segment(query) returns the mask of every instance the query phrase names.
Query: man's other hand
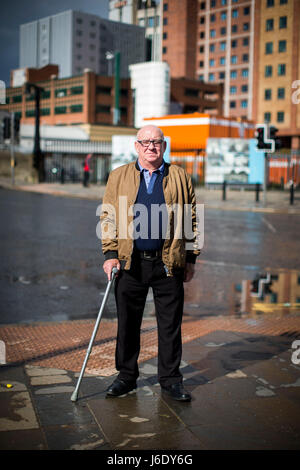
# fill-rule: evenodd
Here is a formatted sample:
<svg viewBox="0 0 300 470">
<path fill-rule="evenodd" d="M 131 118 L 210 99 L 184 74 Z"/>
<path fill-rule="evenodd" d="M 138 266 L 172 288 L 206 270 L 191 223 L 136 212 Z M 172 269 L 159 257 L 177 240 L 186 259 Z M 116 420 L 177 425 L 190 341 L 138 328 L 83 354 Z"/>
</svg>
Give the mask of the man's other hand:
<svg viewBox="0 0 300 470">
<path fill-rule="evenodd" d="M 188 282 L 193 278 L 195 270 L 195 265 L 192 263 L 186 263 L 184 274 L 184 282 Z"/>
</svg>

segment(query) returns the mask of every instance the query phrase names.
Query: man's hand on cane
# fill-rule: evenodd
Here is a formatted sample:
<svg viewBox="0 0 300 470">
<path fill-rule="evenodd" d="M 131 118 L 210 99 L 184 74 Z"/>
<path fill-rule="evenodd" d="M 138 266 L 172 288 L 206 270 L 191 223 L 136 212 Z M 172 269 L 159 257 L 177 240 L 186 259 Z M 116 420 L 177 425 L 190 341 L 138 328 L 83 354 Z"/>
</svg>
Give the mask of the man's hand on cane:
<svg viewBox="0 0 300 470">
<path fill-rule="evenodd" d="M 112 270 L 115 266 L 118 270 L 119 272 L 120 268 L 120 263 L 118 259 L 109 259 L 104 262 L 103 267 L 104 272 L 106 273 L 109 281 L 111 280 L 111 276 Z M 116 275 L 118 275 L 117 273 Z"/>
</svg>

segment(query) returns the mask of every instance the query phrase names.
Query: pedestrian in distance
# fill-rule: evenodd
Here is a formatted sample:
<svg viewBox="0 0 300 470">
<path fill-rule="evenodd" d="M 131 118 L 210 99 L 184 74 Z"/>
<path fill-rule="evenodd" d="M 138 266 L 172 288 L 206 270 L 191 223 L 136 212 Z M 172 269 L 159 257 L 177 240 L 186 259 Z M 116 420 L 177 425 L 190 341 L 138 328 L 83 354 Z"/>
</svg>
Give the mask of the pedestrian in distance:
<svg viewBox="0 0 300 470">
<path fill-rule="evenodd" d="M 88 154 L 84 161 L 83 166 L 84 173 L 83 178 L 83 185 L 84 187 L 88 187 L 90 174 L 90 168 L 89 161 L 92 156 L 92 154 Z"/>
<path fill-rule="evenodd" d="M 106 392 L 106 397 L 117 397 L 136 389 L 139 374 L 138 361 L 140 349 L 140 332 L 144 308 L 149 288 L 153 291 L 158 332 L 158 379 L 162 391 L 175 400 L 190 401 L 192 396 L 184 387 L 180 366 L 182 354 L 182 342 L 181 329 L 184 299 L 184 282 L 188 282 L 193 278 L 196 258 L 200 253 L 197 243 L 196 200 L 191 178 L 182 168 L 164 161 L 163 157 L 166 147 L 163 132 L 157 126 L 147 125 L 138 130 L 135 146 L 138 157 L 136 161 L 117 168 L 110 173 L 106 187 L 100 215 L 101 225 L 102 248 L 105 259 L 103 268 L 109 280 L 114 266 L 119 270 L 115 280 L 115 293 L 118 323 L 116 351 L 116 369 L 120 372 Z M 187 235 L 184 226 L 191 222 L 192 229 Z"/>
</svg>

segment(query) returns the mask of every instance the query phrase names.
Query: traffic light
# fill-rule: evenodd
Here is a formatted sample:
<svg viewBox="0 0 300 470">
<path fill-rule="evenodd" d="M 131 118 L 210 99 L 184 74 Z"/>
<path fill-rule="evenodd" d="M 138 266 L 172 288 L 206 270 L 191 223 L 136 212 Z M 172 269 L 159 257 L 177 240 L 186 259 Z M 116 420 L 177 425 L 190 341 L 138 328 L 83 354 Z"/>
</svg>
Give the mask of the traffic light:
<svg viewBox="0 0 300 470">
<path fill-rule="evenodd" d="M 276 135 L 278 131 L 278 129 L 276 127 L 272 126 L 270 126 L 269 133 L 270 136 L 269 137 L 270 139 L 275 141 L 275 149 L 277 150 L 281 148 L 281 141 Z"/>
<path fill-rule="evenodd" d="M 19 117 L 15 115 L 14 118 L 14 129 L 15 135 L 16 137 L 19 133 L 20 129 L 20 119 Z"/>
<path fill-rule="evenodd" d="M 11 121 L 10 117 L 4 117 L 2 125 L 3 127 L 3 138 L 5 139 L 9 139 L 11 136 Z"/>
<path fill-rule="evenodd" d="M 257 144 L 257 148 L 260 149 L 264 149 L 265 147 L 264 136 L 265 128 L 263 127 L 258 127 L 256 130 Z"/>
</svg>

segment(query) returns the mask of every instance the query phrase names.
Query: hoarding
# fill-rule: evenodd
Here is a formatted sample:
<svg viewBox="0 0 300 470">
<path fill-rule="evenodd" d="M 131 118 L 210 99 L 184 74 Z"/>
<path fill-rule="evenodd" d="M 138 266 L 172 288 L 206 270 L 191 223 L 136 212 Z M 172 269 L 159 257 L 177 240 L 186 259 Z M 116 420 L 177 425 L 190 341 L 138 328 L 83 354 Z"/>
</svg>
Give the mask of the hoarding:
<svg viewBox="0 0 300 470">
<path fill-rule="evenodd" d="M 223 183 L 225 180 L 227 183 L 250 184 L 263 183 L 264 177 L 264 153 L 256 149 L 256 139 L 215 138 L 207 138 L 206 156 L 205 177 L 205 183 Z"/>
<path fill-rule="evenodd" d="M 112 138 L 112 148 L 111 171 L 118 167 L 126 164 L 136 160 L 137 158 L 137 153 L 135 149 L 134 143 L 136 140 L 136 135 L 113 135 Z M 167 147 L 164 155 L 164 159 L 166 162 L 170 162 L 170 137 L 164 137 L 167 143 Z"/>
</svg>

